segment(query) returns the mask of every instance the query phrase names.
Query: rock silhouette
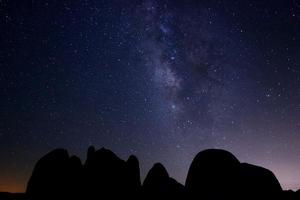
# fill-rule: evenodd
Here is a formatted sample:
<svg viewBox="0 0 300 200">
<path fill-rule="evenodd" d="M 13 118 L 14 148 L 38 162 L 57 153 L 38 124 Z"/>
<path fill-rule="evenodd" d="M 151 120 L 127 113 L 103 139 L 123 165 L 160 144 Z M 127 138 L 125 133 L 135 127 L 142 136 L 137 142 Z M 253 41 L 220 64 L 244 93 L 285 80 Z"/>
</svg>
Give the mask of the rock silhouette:
<svg viewBox="0 0 300 200">
<path fill-rule="evenodd" d="M 179 183 L 174 179 L 169 177 L 169 175 L 167 171 L 164 166 L 160 163 L 156 163 L 150 170 L 147 175 L 143 183 L 143 194 L 145 199 L 180 199 L 183 197 L 184 191 L 184 186 Z"/>
<path fill-rule="evenodd" d="M 187 192 L 190 197 L 196 199 L 199 195 L 207 198 L 210 197 L 214 199 L 226 198 L 234 196 L 235 193 L 238 186 L 237 173 L 239 169 L 240 163 L 232 154 L 226 151 L 217 149 L 208 149 L 210 150 L 205 150 L 197 154 L 192 163 L 189 169 L 185 185 Z"/>
<path fill-rule="evenodd" d="M 202 196 L 208 199 L 238 199 L 246 194 L 248 195 L 243 198 L 246 199 L 253 199 L 265 197 L 277 197 L 282 193 L 282 189 L 278 181 L 273 173 L 267 169 L 246 163 L 240 163 L 236 157 L 229 152 L 217 149 L 210 149 L 198 153 L 194 159 L 190 167 L 186 181 L 186 189 L 191 199 Z"/>
<path fill-rule="evenodd" d="M 11 199 L 52 199 L 147 199 L 204 199 L 208 200 L 235 199 L 276 199 L 293 200 L 300 199 L 300 189 L 296 192 L 292 191 L 283 191 L 276 177 L 270 170 L 257 166 L 246 163 L 241 163 L 234 155 L 227 151 L 218 149 L 211 149 L 205 150 L 197 154 L 193 160 L 189 169 L 185 185 L 180 184 L 174 179 L 170 177 L 165 167 L 159 163 L 154 164 L 148 173 L 142 185 L 141 184 L 139 162 L 135 156 L 131 155 L 126 162 L 109 150 L 104 148 L 97 150 L 93 147 L 89 147 L 87 154 L 87 158 L 84 165 L 77 156 L 70 156 L 66 149 L 56 149 L 47 154 L 38 161 L 35 166 L 27 185 L 27 189 L 25 194 L 0 193 L 0 199 L 10 200 Z"/>
<path fill-rule="evenodd" d="M 127 162 L 128 174 L 128 186 L 131 188 L 132 192 L 138 194 L 134 196 L 139 196 L 141 191 L 141 181 L 140 174 L 139 163 L 138 158 L 132 155 L 128 158 Z"/>
<path fill-rule="evenodd" d="M 50 199 L 61 198 L 69 198 L 75 196 L 74 191 L 78 191 L 80 188 L 81 177 L 82 171 L 82 167 L 80 159 L 74 156 L 69 157 L 67 150 L 61 149 L 56 149 L 46 155 L 39 160 L 36 165 L 34 169 L 31 177 L 28 182 L 26 194 L 32 198 L 37 199 L 46 198 Z"/>
<path fill-rule="evenodd" d="M 57 149 L 49 153 L 38 161 L 29 180 L 26 193 L 29 198 L 36 199 L 48 199 L 71 198 L 79 198 L 98 199 L 103 197 L 116 198 L 120 197 L 129 198 L 136 198 L 140 193 L 141 187 L 139 167 L 138 159 L 134 156 L 130 156 L 126 162 L 118 157 L 112 152 L 104 148 L 96 151 L 94 147 L 90 147 L 88 150 L 87 159 L 84 165 L 82 165 L 80 159 L 75 156 L 69 157 L 67 150 L 61 149 Z"/>
<path fill-rule="evenodd" d="M 84 190 L 87 195 L 89 199 L 98 199 L 101 197 L 117 198 L 121 196 L 124 198 L 136 198 L 139 194 L 140 186 L 141 188 L 140 179 L 139 164 L 137 158 L 131 155 L 127 162 L 126 162 L 118 157 L 111 151 L 103 148 L 97 151 L 91 146 L 88 151 L 87 159 L 84 166 Z"/>
<path fill-rule="evenodd" d="M 242 163 L 240 166 L 240 182 L 239 180 L 240 185 L 239 190 L 241 194 L 248 194 L 248 197 L 252 198 L 267 197 L 278 197 L 282 191 L 282 189 L 277 179 L 273 173 L 271 171 L 264 168 L 253 165 L 246 163 Z"/>
</svg>

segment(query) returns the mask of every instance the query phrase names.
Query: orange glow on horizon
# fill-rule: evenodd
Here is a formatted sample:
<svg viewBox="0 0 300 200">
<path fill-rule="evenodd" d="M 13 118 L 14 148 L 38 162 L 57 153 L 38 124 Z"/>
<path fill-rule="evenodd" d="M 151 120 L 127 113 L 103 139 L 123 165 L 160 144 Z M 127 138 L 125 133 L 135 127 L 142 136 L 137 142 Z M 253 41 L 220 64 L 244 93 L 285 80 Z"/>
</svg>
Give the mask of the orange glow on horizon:
<svg viewBox="0 0 300 200">
<path fill-rule="evenodd" d="M 25 192 L 26 188 L 26 183 L 10 181 L 5 183 L 1 182 L 0 183 L 0 192 L 6 192 L 17 193 L 21 193 Z"/>
</svg>

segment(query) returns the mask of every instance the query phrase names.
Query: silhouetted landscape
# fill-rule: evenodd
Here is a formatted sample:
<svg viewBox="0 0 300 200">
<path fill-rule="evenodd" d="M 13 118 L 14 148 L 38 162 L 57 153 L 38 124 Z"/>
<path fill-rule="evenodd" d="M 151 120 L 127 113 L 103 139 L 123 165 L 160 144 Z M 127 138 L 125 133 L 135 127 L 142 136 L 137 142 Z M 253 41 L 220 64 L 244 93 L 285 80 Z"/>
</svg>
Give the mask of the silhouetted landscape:
<svg viewBox="0 0 300 200">
<path fill-rule="evenodd" d="M 246 163 L 241 163 L 234 155 L 227 151 L 219 149 L 210 149 L 199 152 L 193 160 L 189 169 L 185 184 L 183 185 L 170 177 L 164 166 L 160 163 L 155 163 L 148 173 L 142 184 L 141 182 L 139 164 L 138 158 L 133 155 L 130 156 L 127 161 L 121 159 L 110 150 L 103 148 L 97 150 L 92 146 L 88 149 L 86 161 L 82 164 L 81 160 L 76 156 L 70 156 L 67 150 L 63 149 L 56 149 L 47 154 L 38 161 L 35 166 L 27 185 L 27 189 L 25 193 L 11 194 L 13 193 L 0 193 L 0 199 L 68 199 L 181 199 L 300 199 L 300 190 L 296 191 L 284 191 L 274 174 L 269 170 L 261 167 Z"/>
</svg>

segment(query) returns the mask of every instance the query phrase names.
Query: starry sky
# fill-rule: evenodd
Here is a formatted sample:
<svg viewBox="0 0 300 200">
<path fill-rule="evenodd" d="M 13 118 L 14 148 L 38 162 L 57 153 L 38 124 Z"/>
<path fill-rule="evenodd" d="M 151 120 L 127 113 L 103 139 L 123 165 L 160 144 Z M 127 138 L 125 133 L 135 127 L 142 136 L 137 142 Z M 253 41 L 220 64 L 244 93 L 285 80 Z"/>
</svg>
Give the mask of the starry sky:
<svg viewBox="0 0 300 200">
<path fill-rule="evenodd" d="M 36 160 L 52 149 L 60 147 L 68 149 L 70 153 L 80 156 L 84 162 L 88 145 L 109 148 L 125 160 L 131 153 L 139 157 L 142 178 L 156 161 L 163 163 L 172 177 L 184 184 L 188 168 L 195 154 L 206 148 L 221 148 L 231 151 L 240 161 L 260 165 L 273 171 L 284 189 L 300 189 L 300 0 L 294 0 L 210 0 L 187 0 L 183 1 L 169 0 L 48 0 L 0 0 L 0 170 L 0 191 L 23 192 Z"/>
</svg>

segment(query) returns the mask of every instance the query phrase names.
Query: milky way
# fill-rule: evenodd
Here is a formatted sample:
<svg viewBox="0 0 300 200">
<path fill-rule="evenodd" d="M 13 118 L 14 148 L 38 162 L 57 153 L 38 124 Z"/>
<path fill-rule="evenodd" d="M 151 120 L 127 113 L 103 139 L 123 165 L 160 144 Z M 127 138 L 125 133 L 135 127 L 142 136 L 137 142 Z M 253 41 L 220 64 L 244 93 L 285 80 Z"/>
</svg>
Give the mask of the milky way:
<svg viewBox="0 0 300 200">
<path fill-rule="evenodd" d="M 34 164 L 43 154 L 57 147 L 67 148 L 71 154 L 78 154 L 84 162 L 88 145 L 110 148 L 125 160 L 131 153 L 140 158 L 142 178 L 155 162 L 162 162 L 173 177 L 184 184 L 188 168 L 195 154 L 206 148 L 222 148 L 233 152 L 241 161 L 255 164 L 271 169 L 276 175 L 284 188 L 300 188 L 300 86 L 300 10 L 297 1 L 235 1 L 231 0 L 195 1 L 157 1 L 153 0 L 135 1 L 98 1 L 94 0 L 64 1 L 29 1 L 15 2 L 4 0 L 0 2 L 0 90 L 1 94 L 0 131 L 0 191 L 23 191 Z"/>
</svg>

